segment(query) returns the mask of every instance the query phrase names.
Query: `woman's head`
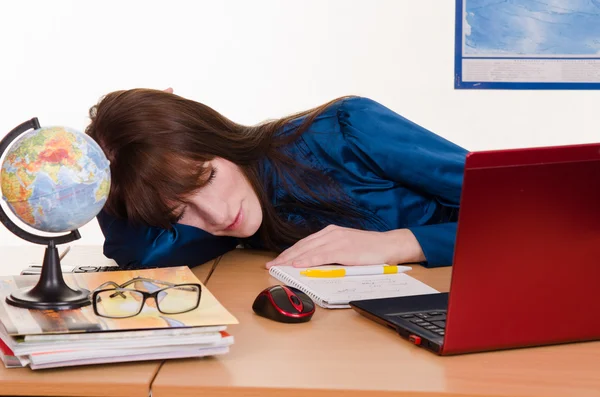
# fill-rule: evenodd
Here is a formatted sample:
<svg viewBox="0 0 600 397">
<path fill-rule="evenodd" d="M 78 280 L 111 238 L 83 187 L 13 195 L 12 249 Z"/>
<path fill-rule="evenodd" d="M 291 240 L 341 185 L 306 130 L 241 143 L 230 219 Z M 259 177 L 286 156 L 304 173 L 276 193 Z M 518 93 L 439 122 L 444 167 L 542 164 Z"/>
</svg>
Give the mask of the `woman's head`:
<svg viewBox="0 0 600 397">
<path fill-rule="evenodd" d="M 138 223 L 167 228 L 173 223 L 178 222 L 202 228 L 211 234 L 249 237 L 257 231 L 262 221 L 262 210 L 256 194 L 242 169 L 255 163 L 263 150 L 253 140 L 243 136 L 244 129 L 205 105 L 159 90 L 136 89 L 110 93 L 90 110 L 91 123 L 85 131 L 102 146 L 111 164 L 112 188 L 105 208 L 108 212 Z M 243 221 L 232 225 L 242 208 Z"/>
<path fill-rule="evenodd" d="M 290 225 L 281 220 L 270 203 L 258 170 L 261 161 L 268 159 L 277 173 L 287 175 L 301 186 L 306 182 L 295 178 L 300 170 L 293 160 L 286 157 L 280 149 L 304 131 L 316 116 L 334 101 L 303 113 L 255 126 L 244 126 L 233 122 L 206 105 L 163 91 L 147 89 L 133 89 L 109 93 L 90 109 L 91 124 L 85 130 L 103 149 L 111 164 L 111 190 L 104 209 L 114 216 L 125 218 L 135 223 L 166 228 L 177 222 L 198 227 L 214 235 L 225 235 L 243 238 L 253 236 L 260 228 L 263 242 L 269 248 L 276 249 L 291 244 L 312 231 Z M 292 120 L 301 116 L 308 116 L 293 136 L 276 136 L 276 132 Z M 304 185 L 304 190 L 318 200 L 308 187 Z"/>
</svg>

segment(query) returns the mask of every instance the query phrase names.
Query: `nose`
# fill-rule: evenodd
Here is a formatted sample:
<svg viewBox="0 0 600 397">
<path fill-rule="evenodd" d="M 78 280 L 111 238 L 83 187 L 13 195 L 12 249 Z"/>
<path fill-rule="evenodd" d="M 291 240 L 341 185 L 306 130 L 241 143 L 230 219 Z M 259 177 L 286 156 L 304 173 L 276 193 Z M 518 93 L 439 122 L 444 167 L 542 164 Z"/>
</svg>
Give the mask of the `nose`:
<svg viewBox="0 0 600 397">
<path fill-rule="evenodd" d="M 218 227 L 222 226 L 227 220 L 228 215 L 227 208 L 227 203 L 216 198 L 203 196 L 205 197 L 196 197 L 189 204 L 205 226 Z"/>
<path fill-rule="evenodd" d="M 227 219 L 227 215 L 226 206 L 220 203 L 207 203 L 203 205 L 200 211 L 205 221 L 208 225 L 215 226 L 221 226 L 225 223 Z"/>
</svg>

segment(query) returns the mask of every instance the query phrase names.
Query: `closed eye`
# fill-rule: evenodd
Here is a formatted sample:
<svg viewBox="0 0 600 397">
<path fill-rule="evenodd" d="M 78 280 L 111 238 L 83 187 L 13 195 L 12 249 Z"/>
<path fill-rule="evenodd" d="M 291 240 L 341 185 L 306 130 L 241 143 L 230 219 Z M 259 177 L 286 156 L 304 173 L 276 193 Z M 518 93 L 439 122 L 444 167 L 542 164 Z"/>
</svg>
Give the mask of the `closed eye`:
<svg viewBox="0 0 600 397">
<path fill-rule="evenodd" d="M 209 177 L 204 183 L 202 187 L 204 187 L 212 183 L 214 180 L 216 176 L 217 170 L 216 168 L 212 167 L 210 172 Z M 187 207 L 183 206 L 180 213 L 174 217 L 173 223 L 177 223 L 181 221 L 183 219 Z"/>
<path fill-rule="evenodd" d="M 217 169 L 213 167 L 211 170 L 209 177 L 205 184 L 206 185 L 212 183 L 216 175 L 217 171 Z"/>
</svg>

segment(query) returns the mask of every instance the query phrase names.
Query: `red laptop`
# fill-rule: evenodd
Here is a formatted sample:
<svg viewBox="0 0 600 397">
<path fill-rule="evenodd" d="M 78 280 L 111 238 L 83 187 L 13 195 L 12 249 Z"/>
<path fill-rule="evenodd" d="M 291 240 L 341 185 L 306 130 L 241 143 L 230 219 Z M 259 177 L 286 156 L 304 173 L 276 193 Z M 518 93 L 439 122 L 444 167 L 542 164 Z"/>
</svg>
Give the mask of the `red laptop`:
<svg viewBox="0 0 600 397">
<path fill-rule="evenodd" d="M 357 301 L 351 302 L 352 308 L 367 317 L 394 329 L 403 337 L 440 355 L 444 355 L 595 340 L 600 340 L 600 189 L 600 143 L 564 146 L 475 152 L 469 154 L 466 161 L 450 289 L 448 293 Z"/>
</svg>

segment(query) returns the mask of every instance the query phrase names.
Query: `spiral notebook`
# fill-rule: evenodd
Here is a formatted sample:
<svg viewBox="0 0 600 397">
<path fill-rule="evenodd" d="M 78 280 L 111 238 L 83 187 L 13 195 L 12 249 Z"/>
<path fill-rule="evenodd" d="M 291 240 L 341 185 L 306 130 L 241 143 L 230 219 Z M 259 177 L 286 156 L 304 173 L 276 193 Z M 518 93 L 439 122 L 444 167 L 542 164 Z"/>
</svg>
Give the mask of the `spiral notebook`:
<svg viewBox="0 0 600 397">
<path fill-rule="evenodd" d="M 313 278 L 299 274 L 302 269 L 289 266 L 272 266 L 269 271 L 272 276 L 283 283 L 296 288 L 307 294 L 318 305 L 324 308 L 350 308 L 349 302 L 359 300 L 438 293 L 438 291 L 404 273 L 361 276 L 350 276 L 334 278 Z M 342 266 L 324 266 L 321 268 L 338 268 Z"/>
</svg>

